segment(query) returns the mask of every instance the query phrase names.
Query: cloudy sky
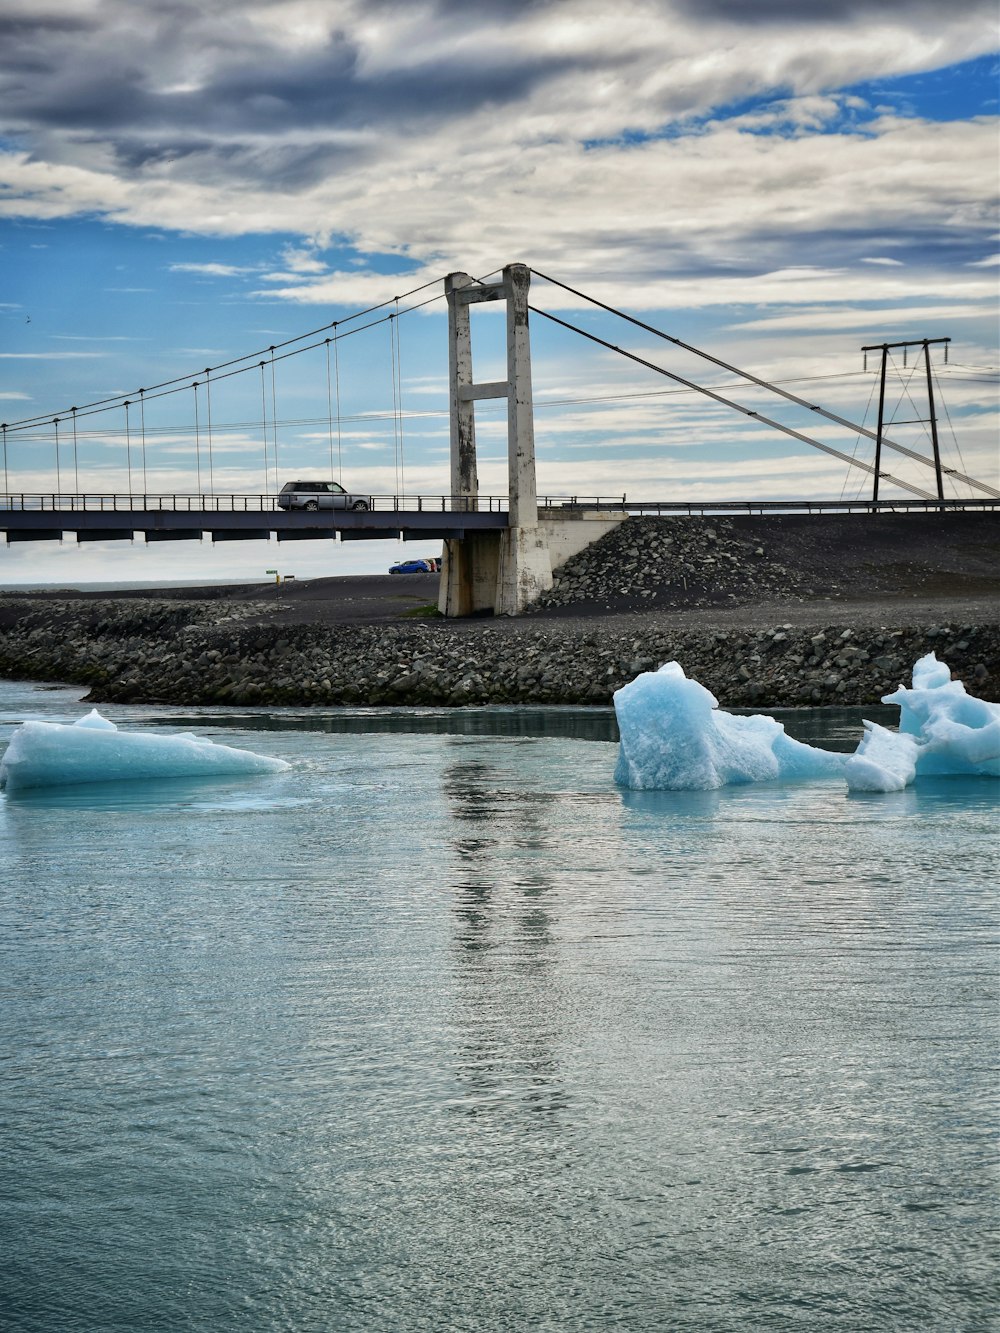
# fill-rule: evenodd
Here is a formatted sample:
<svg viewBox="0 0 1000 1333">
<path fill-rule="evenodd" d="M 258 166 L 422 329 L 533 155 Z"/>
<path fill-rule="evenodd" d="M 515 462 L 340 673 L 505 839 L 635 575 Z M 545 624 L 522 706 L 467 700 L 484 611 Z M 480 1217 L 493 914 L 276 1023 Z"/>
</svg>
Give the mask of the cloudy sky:
<svg viewBox="0 0 1000 1333">
<path fill-rule="evenodd" d="M 362 331 L 351 314 L 434 282 L 401 308 L 439 292 L 439 278 L 455 268 L 483 276 L 516 259 L 852 419 L 872 424 L 874 375 L 858 350 L 866 343 L 950 336 L 948 366 L 934 353 L 946 462 L 997 486 L 997 18 L 994 0 L 730 0 L 487 0 L 479 4 L 333 0 L 1 0 L 0 34 L 0 413 L 8 423 L 7 484 L 14 491 L 54 488 L 54 431 L 17 432 L 12 424 L 213 367 L 338 320 L 353 333 L 337 349 L 339 392 L 332 403 L 324 347 L 282 364 L 273 382 L 244 376 L 216 394 L 212 460 L 202 457 L 205 399 L 195 432 L 193 392 L 156 404 L 141 460 L 148 490 L 273 490 L 275 430 L 280 472 L 330 472 L 362 492 L 415 492 L 447 488 L 446 348 L 440 300 L 400 318 Z M 755 424 L 536 317 L 532 323 L 540 489 L 555 494 L 627 494 L 688 499 L 857 495 L 871 486 L 864 473 Z M 278 562 L 301 575 L 383 568 L 399 551 L 381 544 L 204 546 L 170 550 L 170 577 L 258 576 Z M 164 576 L 164 547 L 79 548 L 69 543 L 0 548 L 0 583 Z M 770 412 L 740 378 L 582 305 L 536 276 L 532 302 L 660 364 Z M 140 462 L 120 411 L 89 420 L 72 463 L 82 490 L 126 490 Z M 910 356 L 893 362 L 889 398 L 898 438 L 926 452 L 926 390 Z M 502 418 L 486 405 L 479 415 L 481 488 L 500 491 L 505 471 Z M 500 378 L 500 320 L 485 311 L 476 321 L 476 377 Z M 836 426 L 817 436 L 868 461 L 869 444 Z M 893 457 L 894 474 L 927 488 L 927 470 Z M 64 489 L 72 489 L 65 423 L 59 459 Z"/>
</svg>

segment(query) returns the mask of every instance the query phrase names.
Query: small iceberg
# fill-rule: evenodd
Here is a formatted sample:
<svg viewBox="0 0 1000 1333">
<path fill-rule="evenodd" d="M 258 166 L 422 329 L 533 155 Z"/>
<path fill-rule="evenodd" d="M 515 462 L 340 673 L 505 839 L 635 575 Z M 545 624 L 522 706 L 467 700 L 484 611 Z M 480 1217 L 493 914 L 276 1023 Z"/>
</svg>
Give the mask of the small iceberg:
<svg viewBox="0 0 1000 1333">
<path fill-rule="evenodd" d="M 1000 776 L 1000 705 L 969 696 L 962 681 L 952 680 L 948 666 L 931 653 L 918 660 L 912 671 L 912 688 L 902 687 L 883 697 L 882 702 L 900 706 L 899 732 L 894 732 L 865 721 L 865 735 L 844 769 L 849 788 L 854 791 L 900 791 L 917 777 L 936 775 Z"/>
<path fill-rule="evenodd" d="M 899 705 L 901 714 L 898 733 L 866 720 L 863 735 L 853 756 L 835 753 L 792 740 L 778 721 L 768 716 L 736 716 L 719 709 L 715 696 L 697 682 L 688 679 L 677 662 L 668 662 L 656 672 L 644 673 L 615 693 L 614 701 L 620 732 L 620 748 L 614 781 L 628 789 L 707 790 L 730 784 L 843 776 L 852 792 L 888 792 L 904 790 L 917 776 L 951 774 L 1000 776 L 1000 706 L 968 695 L 962 682 L 951 680 L 950 669 L 931 652 L 914 664 L 911 688 L 900 687 L 881 702 Z"/>
<path fill-rule="evenodd" d="M 0 764 L 0 786 L 10 793 L 29 788 L 99 782 L 156 780 L 174 778 L 250 775 L 281 771 L 290 767 L 286 761 L 219 744 L 188 733 L 163 735 L 147 732 L 120 732 L 115 724 L 95 711 L 71 725 L 29 720 L 16 729 Z"/>
</svg>

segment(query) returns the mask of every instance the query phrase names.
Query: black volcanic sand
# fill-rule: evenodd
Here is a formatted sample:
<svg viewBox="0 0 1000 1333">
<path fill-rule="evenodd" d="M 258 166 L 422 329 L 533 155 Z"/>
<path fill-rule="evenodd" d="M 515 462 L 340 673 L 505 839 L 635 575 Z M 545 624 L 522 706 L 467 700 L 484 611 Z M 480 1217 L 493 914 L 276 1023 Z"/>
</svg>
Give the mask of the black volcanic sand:
<svg viewBox="0 0 1000 1333">
<path fill-rule="evenodd" d="M 976 619 L 997 615 L 1000 604 L 1000 513 L 975 511 L 943 514 L 807 515 L 705 519 L 633 519 L 581 557 L 605 550 L 615 573 L 622 569 L 616 546 L 630 545 L 632 529 L 689 531 L 703 548 L 705 532 L 730 532 L 748 552 L 763 549 L 762 566 L 782 572 L 765 591 L 703 566 L 682 585 L 663 576 L 658 594 L 648 601 L 613 576 L 565 605 L 542 604 L 521 617 L 492 619 L 495 625 L 557 619 L 588 619 L 666 613 L 670 623 L 753 625 L 759 613 L 782 615 L 796 623 L 811 623 L 817 611 L 852 608 L 851 614 L 871 623 L 881 618 L 961 616 L 963 607 Z M 2 597 L 37 601 L 150 599 L 232 603 L 260 607 L 261 619 L 273 624 L 368 624 L 396 620 L 437 602 L 439 580 L 436 574 L 314 577 L 278 585 L 274 583 L 102 591 L 57 590 L 2 593 Z M 448 623 L 457 629 L 481 622 L 479 616 Z M 10 607 L 0 609 L 0 626 L 10 622 Z"/>
</svg>

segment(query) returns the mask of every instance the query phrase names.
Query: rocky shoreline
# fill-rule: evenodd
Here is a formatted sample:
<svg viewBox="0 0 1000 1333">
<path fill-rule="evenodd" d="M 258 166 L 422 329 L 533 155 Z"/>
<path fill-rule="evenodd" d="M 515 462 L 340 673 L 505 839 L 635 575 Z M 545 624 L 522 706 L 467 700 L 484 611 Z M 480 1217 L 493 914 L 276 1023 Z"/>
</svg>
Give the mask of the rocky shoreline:
<svg viewBox="0 0 1000 1333">
<path fill-rule="evenodd" d="M 341 623 L 318 593 L 300 589 L 297 602 L 279 603 L 265 589 L 212 591 L 218 595 L 0 596 L 0 673 L 9 678 L 70 682 L 89 687 L 88 701 L 247 706 L 562 704 L 608 705 L 615 690 L 639 673 L 675 659 L 729 708 L 872 704 L 908 678 L 914 660 L 933 650 L 978 697 L 1000 699 L 1000 635 L 992 590 L 984 573 L 949 574 L 946 557 L 912 521 L 908 539 L 927 555 L 923 563 L 847 560 L 844 531 L 826 526 L 802 547 L 800 526 L 756 530 L 735 522 L 709 524 L 695 520 L 631 522 L 577 558 L 534 614 L 516 619 L 456 621 L 399 616 L 362 623 Z M 899 592 L 925 586 L 930 578 L 954 578 L 956 596 L 941 589 L 914 608 Z M 864 616 L 837 596 L 845 582 L 869 598 Z M 957 529 L 961 537 L 996 533 L 994 525 Z M 880 584 L 889 568 L 893 582 L 891 598 Z M 836 583 L 818 556 L 827 548 Z"/>
<path fill-rule="evenodd" d="M 64 681 L 89 686 L 88 701 L 242 705 L 360 705 L 609 704 L 614 691 L 640 672 L 675 659 L 728 706 L 869 704 L 907 680 L 914 660 L 932 650 L 979 697 L 1000 699 L 1000 631 L 995 624 L 943 623 L 894 628 L 857 627 L 838 619 L 797 626 L 786 622 L 750 630 L 685 630 L 654 624 L 567 626 L 555 622 L 499 627 L 485 621 L 456 632 L 442 622 L 341 627 L 262 625 L 249 612 L 199 603 L 111 599 L 83 604 L 59 601 L 24 606 L 15 630 L 0 635 L 0 673 L 9 678 Z"/>
</svg>

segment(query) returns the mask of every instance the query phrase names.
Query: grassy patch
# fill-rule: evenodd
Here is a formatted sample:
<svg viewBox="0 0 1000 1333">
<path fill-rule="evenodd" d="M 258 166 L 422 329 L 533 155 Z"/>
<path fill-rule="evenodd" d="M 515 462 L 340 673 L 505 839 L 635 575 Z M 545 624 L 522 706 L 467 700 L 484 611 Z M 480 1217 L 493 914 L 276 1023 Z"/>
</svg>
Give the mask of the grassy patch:
<svg viewBox="0 0 1000 1333">
<path fill-rule="evenodd" d="M 423 604 L 401 613 L 401 618 L 436 618 L 442 616 L 436 603 Z"/>
</svg>

